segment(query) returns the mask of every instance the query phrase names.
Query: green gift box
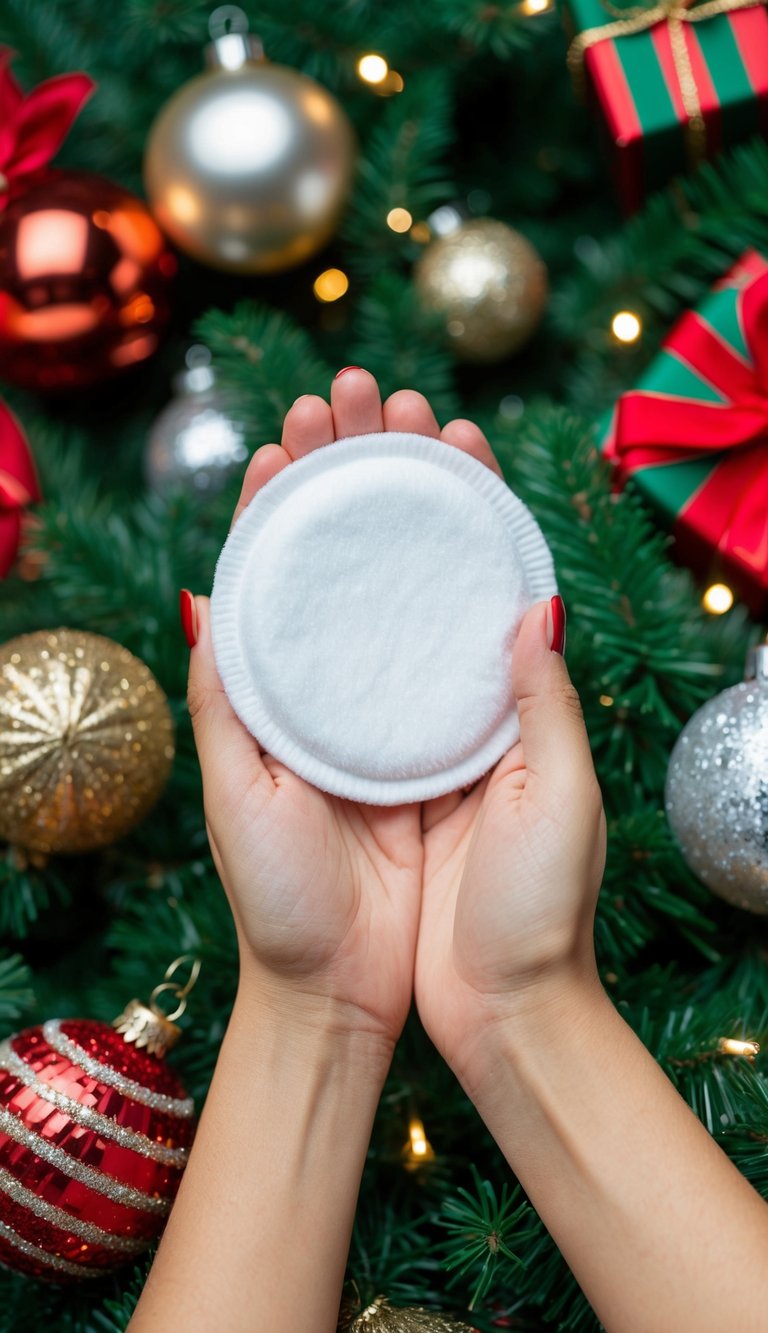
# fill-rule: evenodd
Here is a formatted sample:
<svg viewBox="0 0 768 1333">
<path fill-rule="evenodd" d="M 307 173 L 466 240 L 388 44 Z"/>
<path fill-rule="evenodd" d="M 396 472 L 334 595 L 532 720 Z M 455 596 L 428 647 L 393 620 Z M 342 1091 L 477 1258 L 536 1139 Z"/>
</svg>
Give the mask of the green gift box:
<svg viewBox="0 0 768 1333">
<path fill-rule="evenodd" d="M 757 131 L 768 132 L 768 17 L 763 0 L 734 0 L 724 13 L 719 0 L 688 4 L 670 0 L 666 3 L 620 7 L 608 0 L 564 0 L 566 16 L 573 35 L 568 61 L 574 75 L 583 71 L 597 101 L 613 147 L 614 170 L 622 206 L 627 214 L 639 208 L 647 192 L 666 184 L 674 175 Z"/>
</svg>

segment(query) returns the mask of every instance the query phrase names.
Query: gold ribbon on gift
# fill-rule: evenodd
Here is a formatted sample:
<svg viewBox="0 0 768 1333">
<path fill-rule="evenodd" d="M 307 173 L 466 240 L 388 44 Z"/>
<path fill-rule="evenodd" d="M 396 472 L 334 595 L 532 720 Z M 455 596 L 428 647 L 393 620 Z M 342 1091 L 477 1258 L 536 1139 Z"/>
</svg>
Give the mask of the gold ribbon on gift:
<svg viewBox="0 0 768 1333">
<path fill-rule="evenodd" d="M 663 22 L 668 22 L 672 55 L 687 121 L 686 136 L 690 165 L 696 166 L 706 155 L 706 127 L 683 27 L 687 23 L 705 21 L 716 16 L 762 5 L 766 0 L 688 0 L 662 0 L 650 6 L 638 6 L 622 9 L 605 0 L 600 0 L 606 12 L 612 16 L 612 21 L 581 32 L 571 40 L 567 55 L 568 68 L 577 84 L 583 79 L 584 56 L 588 49 L 600 42 L 637 34 Z"/>
</svg>

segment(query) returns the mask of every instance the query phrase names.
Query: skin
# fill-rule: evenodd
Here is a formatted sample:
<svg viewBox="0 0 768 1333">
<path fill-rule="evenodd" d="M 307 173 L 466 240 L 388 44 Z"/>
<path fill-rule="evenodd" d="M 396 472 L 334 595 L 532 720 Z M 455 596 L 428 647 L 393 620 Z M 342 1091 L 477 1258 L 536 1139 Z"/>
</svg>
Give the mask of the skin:
<svg viewBox="0 0 768 1333">
<path fill-rule="evenodd" d="M 418 805 L 381 809 L 338 799 L 316 790 L 259 748 L 228 707 L 211 652 L 207 598 L 195 601 L 198 640 L 190 655 L 189 703 L 203 775 L 207 833 L 238 931 L 241 969 L 237 999 L 179 1196 L 130 1328 L 135 1333 L 175 1326 L 197 1333 L 209 1330 L 331 1333 L 335 1328 L 356 1200 L 375 1109 L 413 994 L 425 1029 L 470 1095 L 610 1333 L 757 1333 L 768 1328 L 768 1208 L 715 1144 L 610 1003 L 598 980 L 592 940 L 594 912 L 605 859 L 605 818 L 579 702 L 562 656 L 550 650 L 552 626 L 548 603 L 534 605 L 522 623 L 510 664 L 522 738 L 475 788 Z M 498 472 L 490 447 L 476 425 L 457 420 L 440 429 L 425 398 L 405 389 L 381 404 L 377 382 L 364 370 L 348 369 L 332 384 L 330 401 L 304 395 L 287 413 L 281 442 L 258 449 L 248 468 L 235 518 L 260 487 L 291 461 L 337 438 L 385 429 L 415 431 L 463 449 Z"/>
</svg>

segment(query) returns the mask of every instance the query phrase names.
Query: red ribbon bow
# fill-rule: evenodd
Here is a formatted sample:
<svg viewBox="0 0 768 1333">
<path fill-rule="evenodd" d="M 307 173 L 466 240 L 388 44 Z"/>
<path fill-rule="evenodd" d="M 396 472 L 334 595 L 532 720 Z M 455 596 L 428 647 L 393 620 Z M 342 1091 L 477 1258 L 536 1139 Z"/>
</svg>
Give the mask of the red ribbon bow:
<svg viewBox="0 0 768 1333">
<path fill-rule="evenodd" d="M 38 481 L 33 461 L 24 435 L 16 419 L 6 406 L 0 403 L 0 577 L 4 577 L 10 569 L 15 559 L 20 539 L 23 507 L 41 499 Z"/>
<path fill-rule="evenodd" d="M 5 206 L 10 185 L 46 166 L 60 146 L 83 103 L 96 86 L 84 72 L 57 76 L 42 83 L 25 97 L 9 68 L 13 52 L 8 48 L 0 46 L 0 210 Z"/>
<path fill-rule="evenodd" d="M 605 452 L 617 462 L 622 479 L 642 469 L 712 456 L 713 470 L 686 503 L 678 518 L 679 525 L 704 537 L 727 560 L 768 585 L 768 264 L 753 252 L 741 260 L 738 274 L 746 280 L 737 298 L 739 318 L 749 356 L 748 361 L 695 312 L 686 312 L 665 340 L 664 347 L 713 387 L 724 401 L 714 403 L 642 390 L 626 392 L 619 401 L 614 434 Z"/>
</svg>

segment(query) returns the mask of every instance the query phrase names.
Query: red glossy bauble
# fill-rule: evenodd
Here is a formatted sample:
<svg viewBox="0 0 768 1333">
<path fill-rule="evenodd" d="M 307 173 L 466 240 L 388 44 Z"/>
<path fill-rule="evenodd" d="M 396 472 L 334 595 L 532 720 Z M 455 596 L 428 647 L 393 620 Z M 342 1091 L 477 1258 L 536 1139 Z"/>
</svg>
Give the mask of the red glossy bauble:
<svg viewBox="0 0 768 1333">
<path fill-rule="evenodd" d="M 52 1021 L 24 1031 L 0 1044 L 0 1264 L 57 1283 L 97 1276 L 132 1260 L 159 1235 L 177 1190 L 194 1130 L 192 1104 L 166 1061 L 135 1048 L 109 1026 L 90 1020 Z"/>
<path fill-rule="evenodd" d="M 82 172 L 46 170 L 33 181 L 25 180 L 0 214 L 0 375 L 16 385 L 37 390 L 58 391 L 99 383 L 152 356 L 169 314 L 169 282 L 178 265 L 145 205 L 127 190 L 98 176 Z"/>
</svg>

